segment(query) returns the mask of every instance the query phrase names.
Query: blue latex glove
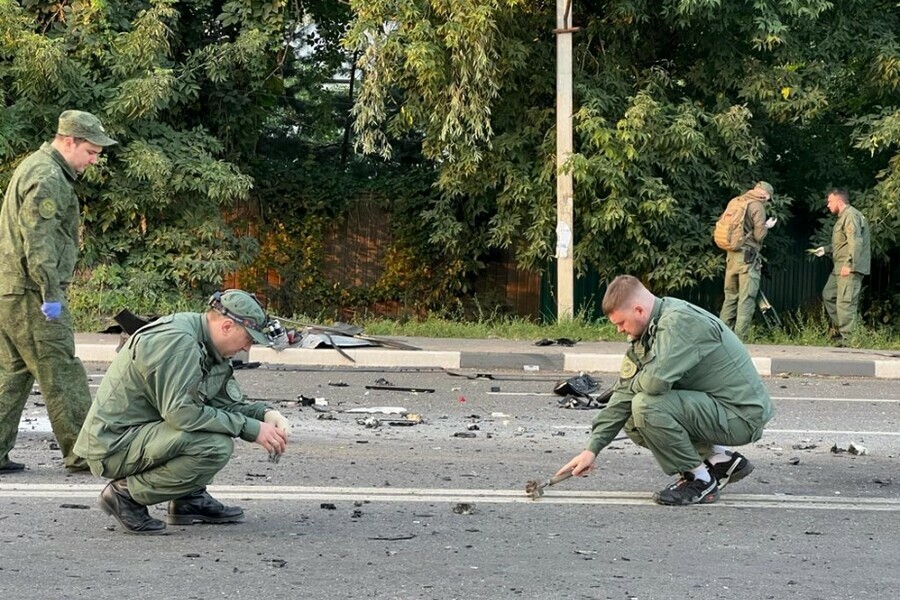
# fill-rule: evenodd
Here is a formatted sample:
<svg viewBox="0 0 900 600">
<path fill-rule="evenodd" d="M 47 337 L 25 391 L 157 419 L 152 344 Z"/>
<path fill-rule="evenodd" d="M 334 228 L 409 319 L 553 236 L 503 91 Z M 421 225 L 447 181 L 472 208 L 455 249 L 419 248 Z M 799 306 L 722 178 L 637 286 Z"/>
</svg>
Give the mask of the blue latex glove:
<svg viewBox="0 0 900 600">
<path fill-rule="evenodd" d="M 55 320 L 59 318 L 61 313 L 62 306 L 62 302 L 44 302 L 41 306 L 41 310 L 47 320 Z"/>
</svg>

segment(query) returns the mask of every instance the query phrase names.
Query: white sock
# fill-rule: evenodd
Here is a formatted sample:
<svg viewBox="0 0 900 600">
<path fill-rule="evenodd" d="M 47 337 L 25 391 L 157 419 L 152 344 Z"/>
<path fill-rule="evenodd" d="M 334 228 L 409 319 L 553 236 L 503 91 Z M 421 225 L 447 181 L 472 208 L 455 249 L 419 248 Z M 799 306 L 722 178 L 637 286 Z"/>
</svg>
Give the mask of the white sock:
<svg viewBox="0 0 900 600">
<path fill-rule="evenodd" d="M 707 482 L 711 482 L 711 477 L 705 465 L 701 463 L 701 465 L 691 470 L 691 472 L 696 480 Z"/>
<path fill-rule="evenodd" d="M 710 448 L 712 455 L 706 461 L 713 465 L 731 460 L 731 450 L 726 447 L 718 445 L 714 445 Z"/>
</svg>

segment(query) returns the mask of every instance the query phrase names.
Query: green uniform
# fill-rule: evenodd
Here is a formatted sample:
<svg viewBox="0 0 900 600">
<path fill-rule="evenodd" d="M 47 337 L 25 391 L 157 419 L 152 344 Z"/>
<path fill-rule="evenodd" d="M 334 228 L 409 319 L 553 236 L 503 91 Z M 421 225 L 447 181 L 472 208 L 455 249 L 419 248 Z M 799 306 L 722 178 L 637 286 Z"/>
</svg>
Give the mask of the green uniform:
<svg viewBox="0 0 900 600">
<path fill-rule="evenodd" d="M 594 419 L 588 449 L 596 454 L 613 440 L 621 429 L 637 444 L 649 448 L 666 474 L 684 473 L 696 467 L 711 454 L 711 445 L 739 446 L 759 440 L 765 425 L 773 415 L 773 405 L 745 347 L 732 331 L 713 315 L 687 302 L 672 298 L 657 298 L 647 330 L 640 339 L 633 341 L 623 360 L 619 379 L 609 403 Z"/>
<path fill-rule="evenodd" d="M 858 306 L 863 276 L 870 273 L 871 252 L 870 247 L 870 234 L 868 222 L 861 212 L 848 204 L 839 214 L 833 228 L 831 245 L 825 247 L 826 253 L 831 253 L 833 260 L 833 269 L 827 281 L 822 294 L 825 309 L 831 321 L 844 339 L 849 338 L 857 324 L 858 316 Z M 843 266 L 849 266 L 851 273 L 847 276 L 840 276 Z"/>
<path fill-rule="evenodd" d="M 230 361 L 219 354 L 211 340 L 205 314 L 179 313 L 162 318 L 139 330 L 115 357 L 98 390 L 75 446 L 75 452 L 86 459 L 93 474 L 113 479 L 127 477 L 127 485 L 132 497 L 139 503 L 147 505 L 185 496 L 208 484 L 227 463 L 233 452 L 233 437 L 255 442 L 267 407 L 264 403 L 249 403 L 234 378 Z"/>
<path fill-rule="evenodd" d="M 91 401 L 85 370 L 80 360 L 75 357 L 74 332 L 65 300 L 65 289 L 72 279 L 77 258 L 80 207 L 73 188 L 77 174 L 56 149 L 47 142 L 22 162 L 13 174 L 0 209 L 0 467 L 8 461 L 8 454 L 15 444 L 21 414 L 36 377 L 57 440 L 67 467 L 79 467 L 82 463 L 71 451 Z M 59 320 L 46 320 L 40 309 L 43 302 L 61 302 L 63 306 Z"/>
<path fill-rule="evenodd" d="M 741 197 L 748 203 L 744 220 L 744 247 L 737 251 L 727 251 L 724 291 L 725 297 L 719 316 L 740 338 L 744 337 L 749 329 L 756 307 L 756 299 L 759 291 L 762 261 L 760 253 L 763 240 L 767 234 L 764 197 L 757 189 L 751 189 Z"/>
</svg>

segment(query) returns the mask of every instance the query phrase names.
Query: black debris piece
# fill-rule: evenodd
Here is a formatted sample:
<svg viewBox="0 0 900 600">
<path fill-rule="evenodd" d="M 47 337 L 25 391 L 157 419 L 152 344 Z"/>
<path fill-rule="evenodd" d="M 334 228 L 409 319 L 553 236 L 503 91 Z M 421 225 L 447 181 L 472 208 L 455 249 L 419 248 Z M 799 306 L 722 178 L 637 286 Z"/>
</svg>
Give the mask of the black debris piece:
<svg viewBox="0 0 900 600">
<path fill-rule="evenodd" d="M 393 391 L 417 393 L 434 393 L 436 389 L 430 388 L 425 388 L 409 387 L 386 385 L 366 385 L 364 389 L 375 390 L 380 390 Z"/>
</svg>

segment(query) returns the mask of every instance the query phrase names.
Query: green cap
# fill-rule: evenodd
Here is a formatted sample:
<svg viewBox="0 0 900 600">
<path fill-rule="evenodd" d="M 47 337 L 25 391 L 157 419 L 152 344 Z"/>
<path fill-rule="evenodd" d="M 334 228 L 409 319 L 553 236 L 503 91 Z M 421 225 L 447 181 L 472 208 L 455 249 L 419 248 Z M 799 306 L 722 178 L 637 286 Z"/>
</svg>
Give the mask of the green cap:
<svg viewBox="0 0 900 600">
<path fill-rule="evenodd" d="M 216 292 L 210 299 L 209 304 L 216 310 L 245 328 L 256 343 L 267 345 L 270 341 L 264 331 L 268 323 L 268 318 L 262 306 L 255 296 L 239 289 L 231 289 L 223 292 Z"/>
<path fill-rule="evenodd" d="M 765 181 L 758 181 L 755 186 L 756 188 L 764 190 L 770 197 L 774 197 L 774 190 L 773 186 L 769 183 Z"/>
<path fill-rule="evenodd" d="M 58 123 L 57 135 L 81 138 L 97 146 L 106 147 L 118 143 L 108 136 L 99 119 L 91 113 L 75 110 L 68 110 L 61 113 Z"/>
</svg>

